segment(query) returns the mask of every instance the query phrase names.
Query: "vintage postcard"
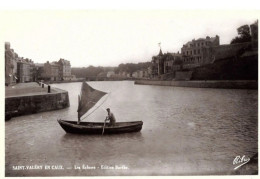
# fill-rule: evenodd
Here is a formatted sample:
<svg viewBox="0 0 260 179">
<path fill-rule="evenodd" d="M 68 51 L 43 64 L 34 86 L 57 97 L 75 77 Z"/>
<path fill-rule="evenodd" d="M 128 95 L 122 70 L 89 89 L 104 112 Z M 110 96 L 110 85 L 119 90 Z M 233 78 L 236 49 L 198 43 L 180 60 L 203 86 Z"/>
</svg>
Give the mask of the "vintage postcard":
<svg viewBox="0 0 260 179">
<path fill-rule="evenodd" d="M 199 10 L 89 10 L 18 10 L 1 12 L 3 41 L 1 45 L 4 53 L 4 102 L 4 176 L 8 177 L 105 176 L 198 176 L 203 175 L 224 176 L 243 175 L 258 176 L 258 21 L 259 11 Z"/>
</svg>

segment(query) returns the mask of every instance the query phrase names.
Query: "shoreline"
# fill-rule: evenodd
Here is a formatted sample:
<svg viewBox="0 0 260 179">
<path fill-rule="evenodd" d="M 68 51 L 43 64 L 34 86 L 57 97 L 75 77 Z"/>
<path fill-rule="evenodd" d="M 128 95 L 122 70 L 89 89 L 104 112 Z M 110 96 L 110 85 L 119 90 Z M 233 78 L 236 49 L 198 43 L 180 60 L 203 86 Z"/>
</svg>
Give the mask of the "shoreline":
<svg viewBox="0 0 260 179">
<path fill-rule="evenodd" d="M 181 87 L 198 88 L 207 88 L 226 89 L 250 89 L 257 90 L 258 88 L 258 80 L 201 80 L 181 81 L 177 81 L 171 80 L 173 81 L 168 80 L 168 81 L 161 80 L 141 79 L 126 79 L 122 80 L 117 79 L 119 80 L 99 80 L 85 81 L 88 82 L 102 82 L 107 81 L 105 82 L 112 81 L 134 81 L 134 84 L 139 85 L 146 85 L 167 86 Z M 49 84 L 69 83 L 81 82 L 83 81 L 65 81 L 63 82 L 53 82 Z"/>
<path fill-rule="evenodd" d="M 135 84 L 140 85 L 148 85 L 167 86 L 181 87 L 200 88 L 213 88 L 232 89 L 258 89 L 258 81 L 254 80 L 231 80 L 215 81 L 211 80 L 207 81 L 169 81 L 149 80 L 137 80 L 136 79 Z"/>
</svg>

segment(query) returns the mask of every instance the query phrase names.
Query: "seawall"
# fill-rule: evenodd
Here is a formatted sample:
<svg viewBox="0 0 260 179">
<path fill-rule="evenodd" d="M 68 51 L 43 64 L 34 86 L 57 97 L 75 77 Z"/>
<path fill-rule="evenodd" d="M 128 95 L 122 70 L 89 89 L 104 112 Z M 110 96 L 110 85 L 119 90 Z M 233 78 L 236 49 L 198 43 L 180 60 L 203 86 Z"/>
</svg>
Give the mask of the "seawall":
<svg viewBox="0 0 260 179">
<path fill-rule="evenodd" d="M 36 93 L 36 92 L 28 94 L 21 94 L 15 93 L 18 95 L 6 96 L 5 99 L 5 108 L 6 120 L 7 120 L 12 117 L 17 116 L 42 112 L 61 109 L 65 108 L 70 106 L 68 92 L 60 89 L 54 88 L 52 88 L 51 93 Z M 18 91 L 22 91 L 22 87 L 21 89 L 15 89 Z M 47 90 L 46 87 L 45 90 Z"/>
<path fill-rule="evenodd" d="M 161 81 L 143 80 L 139 80 L 135 81 L 135 84 L 146 85 L 151 85 L 168 86 L 183 87 L 202 88 L 216 88 L 235 89 L 258 89 L 258 82 L 253 80 L 252 81 L 248 80 L 233 81 L 229 80 L 223 81 Z"/>
</svg>

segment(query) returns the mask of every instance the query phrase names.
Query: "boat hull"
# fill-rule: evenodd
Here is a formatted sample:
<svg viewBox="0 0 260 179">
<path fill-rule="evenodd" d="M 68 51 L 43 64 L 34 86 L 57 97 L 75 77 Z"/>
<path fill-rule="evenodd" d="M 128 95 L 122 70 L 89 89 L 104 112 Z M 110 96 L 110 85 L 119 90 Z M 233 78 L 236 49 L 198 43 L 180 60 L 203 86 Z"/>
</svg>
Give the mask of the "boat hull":
<svg viewBox="0 0 260 179">
<path fill-rule="evenodd" d="M 104 123 L 102 122 L 80 122 L 80 124 L 77 124 L 77 121 L 67 121 L 59 119 L 58 118 L 58 122 L 63 129 L 68 133 L 81 134 L 98 134 L 102 135 Z M 118 122 L 114 125 L 112 126 L 108 126 L 108 124 L 106 124 L 104 130 L 104 134 L 116 134 L 134 132 L 139 132 L 142 128 L 143 122 L 141 121 L 134 121 L 132 122 Z"/>
</svg>

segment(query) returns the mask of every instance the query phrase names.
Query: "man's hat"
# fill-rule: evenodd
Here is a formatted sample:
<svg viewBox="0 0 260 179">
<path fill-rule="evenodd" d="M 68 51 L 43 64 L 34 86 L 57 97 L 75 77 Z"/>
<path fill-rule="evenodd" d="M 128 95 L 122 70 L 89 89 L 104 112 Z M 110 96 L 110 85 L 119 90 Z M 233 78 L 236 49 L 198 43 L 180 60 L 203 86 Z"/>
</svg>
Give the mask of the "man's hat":
<svg viewBox="0 0 260 179">
<path fill-rule="evenodd" d="M 108 111 L 110 111 L 110 108 L 105 109 Z"/>
</svg>

